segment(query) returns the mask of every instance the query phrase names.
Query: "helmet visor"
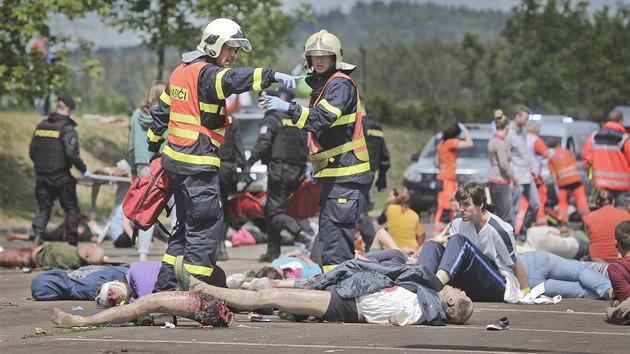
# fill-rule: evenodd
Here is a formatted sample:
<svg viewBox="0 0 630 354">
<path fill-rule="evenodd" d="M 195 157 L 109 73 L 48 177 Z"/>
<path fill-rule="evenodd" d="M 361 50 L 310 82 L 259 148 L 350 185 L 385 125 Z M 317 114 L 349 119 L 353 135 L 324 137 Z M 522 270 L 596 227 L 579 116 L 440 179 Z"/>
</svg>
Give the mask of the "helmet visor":
<svg viewBox="0 0 630 354">
<path fill-rule="evenodd" d="M 252 48 L 250 43 L 248 39 L 244 38 L 230 38 L 223 43 L 226 45 L 235 48 L 242 48 L 245 52 L 249 52 Z"/>
<path fill-rule="evenodd" d="M 319 49 L 314 49 L 316 50 L 306 50 L 304 55 L 307 56 L 331 56 L 336 54 L 332 51 L 323 50 Z"/>
</svg>

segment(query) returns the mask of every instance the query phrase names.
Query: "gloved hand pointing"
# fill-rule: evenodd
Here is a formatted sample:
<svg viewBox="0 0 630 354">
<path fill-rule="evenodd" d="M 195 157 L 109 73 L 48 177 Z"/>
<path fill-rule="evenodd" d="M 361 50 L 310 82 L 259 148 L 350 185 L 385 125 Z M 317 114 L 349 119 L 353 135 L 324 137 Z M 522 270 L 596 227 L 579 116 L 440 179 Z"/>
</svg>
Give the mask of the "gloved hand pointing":
<svg viewBox="0 0 630 354">
<path fill-rule="evenodd" d="M 264 96 L 264 100 L 262 103 L 265 109 L 270 110 L 275 110 L 281 112 L 287 112 L 289 109 L 290 105 L 289 103 L 284 101 L 278 97 L 272 96 Z"/>
<path fill-rule="evenodd" d="M 286 88 L 290 90 L 294 90 L 296 87 L 296 80 L 299 80 L 304 78 L 301 76 L 293 76 L 279 72 L 275 72 L 274 77 L 275 81 L 283 84 Z"/>
</svg>

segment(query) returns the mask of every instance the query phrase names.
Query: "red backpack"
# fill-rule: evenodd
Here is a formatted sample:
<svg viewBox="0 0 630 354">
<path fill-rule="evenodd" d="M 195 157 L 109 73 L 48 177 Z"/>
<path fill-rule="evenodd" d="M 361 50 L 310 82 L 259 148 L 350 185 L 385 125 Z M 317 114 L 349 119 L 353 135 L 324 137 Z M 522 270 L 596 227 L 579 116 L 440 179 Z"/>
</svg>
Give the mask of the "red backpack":
<svg viewBox="0 0 630 354">
<path fill-rule="evenodd" d="M 155 157 L 150 164 L 150 176 L 146 176 L 138 177 L 134 180 L 125 197 L 122 205 L 125 216 L 134 223 L 136 227 L 142 230 L 146 230 L 156 223 L 160 214 L 165 207 L 172 194 L 168 178 L 161 164 L 161 157 Z"/>
</svg>

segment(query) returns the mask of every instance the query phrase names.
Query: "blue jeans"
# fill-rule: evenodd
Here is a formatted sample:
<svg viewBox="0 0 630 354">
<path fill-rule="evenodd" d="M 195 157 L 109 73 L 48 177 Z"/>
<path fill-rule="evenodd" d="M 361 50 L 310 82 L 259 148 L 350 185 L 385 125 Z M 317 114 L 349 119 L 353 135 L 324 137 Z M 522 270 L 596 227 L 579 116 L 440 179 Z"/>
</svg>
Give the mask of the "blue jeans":
<svg viewBox="0 0 630 354">
<path fill-rule="evenodd" d="M 544 282 L 545 286 L 545 294 L 549 296 L 559 295 L 569 298 L 584 298 L 603 299 L 607 290 L 612 287 L 610 281 L 600 273 L 591 269 L 584 263 L 577 261 L 563 258 L 548 252 L 540 251 L 523 252 L 519 257 L 524 266 L 528 276 L 529 283 L 532 288 L 537 285 Z"/>
<path fill-rule="evenodd" d="M 524 221 L 523 226 L 523 230 L 527 229 L 529 225 L 527 225 L 526 220 L 532 220 L 532 217 L 537 213 L 540 206 L 540 202 L 536 185 L 537 184 L 533 181 L 528 184 L 517 184 L 512 190 L 513 220 L 516 220 L 516 216 L 518 213 L 520 206 L 520 198 L 521 194 L 525 196 L 528 201 L 529 205 Z"/>
<path fill-rule="evenodd" d="M 457 234 L 450 237 L 446 247 L 436 241 L 429 241 L 424 244 L 416 264 L 423 265 L 430 271 L 435 273 L 440 269 L 448 272 L 451 277 L 450 285 L 465 291 L 472 301 L 489 302 L 503 302 L 506 284 L 505 280 L 501 275 L 495 263 L 487 257 L 469 240 L 461 234 Z"/>
</svg>

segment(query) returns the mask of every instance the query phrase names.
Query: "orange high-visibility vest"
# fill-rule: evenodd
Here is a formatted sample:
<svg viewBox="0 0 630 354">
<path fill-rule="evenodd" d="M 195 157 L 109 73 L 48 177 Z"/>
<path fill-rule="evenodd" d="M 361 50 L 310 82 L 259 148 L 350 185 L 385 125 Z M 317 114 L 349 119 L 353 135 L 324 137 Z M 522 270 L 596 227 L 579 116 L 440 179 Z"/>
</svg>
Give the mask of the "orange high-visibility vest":
<svg viewBox="0 0 630 354">
<path fill-rule="evenodd" d="M 337 77 L 342 77 L 351 81 L 356 89 L 357 105 L 354 112 L 349 114 L 340 116 L 331 126 L 347 125 L 354 124 L 353 136 L 351 141 L 325 150 L 314 135 L 309 132 L 309 150 L 315 178 L 334 177 L 338 177 L 352 175 L 370 170 L 369 158 L 365 139 L 363 133 L 359 94 L 356 82 L 347 75 L 340 72 L 335 72 L 327 81 L 316 100 L 312 103 L 311 107 L 316 106 L 320 101 L 323 93 L 331 80 Z M 364 162 L 353 165 L 335 168 L 328 167 L 328 161 L 337 156 L 350 151 L 354 153 L 358 160 Z"/>
<path fill-rule="evenodd" d="M 577 161 L 571 151 L 565 148 L 556 147 L 555 152 L 548 162 L 548 167 L 551 173 L 556 175 L 558 187 L 568 186 L 569 185 L 577 182 L 581 182 L 581 177 L 577 165 Z"/>
<path fill-rule="evenodd" d="M 607 129 L 605 128 L 593 136 L 592 141 L 593 157 L 592 155 L 593 178 L 595 187 L 615 190 L 630 190 L 630 162 L 626 158 L 623 151 L 624 145 L 629 137 L 627 134 L 615 129 Z"/>
<path fill-rule="evenodd" d="M 200 164 L 220 165 L 220 158 L 206 156 L 198 149 L 194 148 L 199 140 L 199 134 L 207 136 L 217 151 L 224 141 L 225 130 L 230 124 L 225 108 L 225 101 L 221 99 L 219 104 L 213 104 L 201 102 L 198 96 L 198 83 L 200 71 L 206 66 L 211 64 L 204 62 L 198 62 L 190 64 L 183 63 L 174 70 L 169 80 L 169 92 L 166 98 L 170 106 L 170 114 L 168 128 L 168 142 L 169 146 L 164 148 L 164 153 L 173 159 L 187 163 Z M 225 123 L 220 128 L 211 130 L 201 124 L 201 111 L 205 112 L 225 115 Z"/>
</svg>

